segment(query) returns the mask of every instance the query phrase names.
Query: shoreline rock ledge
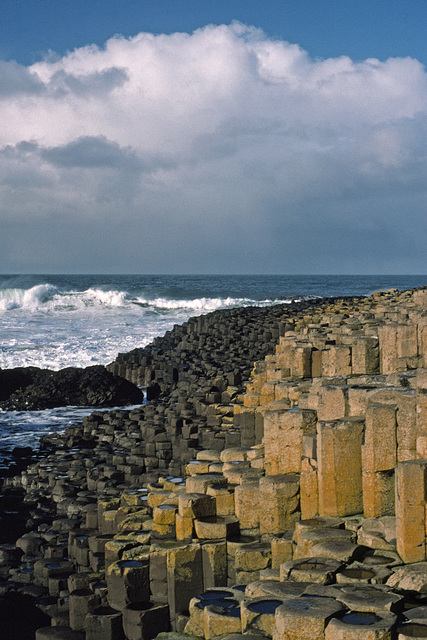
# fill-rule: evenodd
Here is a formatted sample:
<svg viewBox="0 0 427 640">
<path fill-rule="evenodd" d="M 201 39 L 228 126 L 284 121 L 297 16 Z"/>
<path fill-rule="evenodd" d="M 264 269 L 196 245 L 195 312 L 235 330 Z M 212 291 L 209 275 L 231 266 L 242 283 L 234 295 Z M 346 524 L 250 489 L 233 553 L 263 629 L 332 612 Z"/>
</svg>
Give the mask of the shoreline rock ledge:
<svg viewBox="0 0 427 640">
<path fill-rule="evenodd" d="M 66 406 L 91 406 L 95 407 L 104 406 L 122 406 L 142 403 L 143 399 L 143 392 L 132 383 L 108 371 L 102 365 L 95 365 L 84 368 L 70 367 L 55 371 L 33 367 L 21 367 L 12 369 L 0 370 L 0 408 L 6 410 L 38 410 Z"/>
<path fill-rule="evenodd" d="M 245 312 L 196 318 L 145 348 L 120 357 L 111 367 L 134 381 L 157 385 L 151 403 L 131 410 L 95 411 L 80 424 L 45 439 L 43 457 L 12 478 L 5 478 L 2 489 L 0 563 L 0 619 L 7 620 L 7 606 L 25 597 L 25 612 L 44 614 L 45 624 L 35 614 L 32 633 L 2 622 L 5 640 L 33 638 L 43 640 L 179 640 L 186 638 L 244 640 L 250 637 L 277 640 L 403 640 L 427 636 L 427 287 L 414 290 L 377 292 L 368 298 L 324 300 L 262 314 Z M 250 375 L 244 359 L 262 351 L 263 337 L 269 349 L 253 361 Z"/>
</svg>

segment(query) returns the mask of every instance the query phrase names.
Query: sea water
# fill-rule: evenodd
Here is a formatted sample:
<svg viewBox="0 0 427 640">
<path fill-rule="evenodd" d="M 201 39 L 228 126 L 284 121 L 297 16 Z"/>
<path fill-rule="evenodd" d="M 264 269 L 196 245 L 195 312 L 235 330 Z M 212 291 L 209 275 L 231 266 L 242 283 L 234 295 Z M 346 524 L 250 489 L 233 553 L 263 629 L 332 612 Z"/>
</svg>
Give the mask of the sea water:
<svg viewBox="0 0 427 640">
<path fill-rule="evenodd" d="M 266 306 L 311 298 L 370 295 L 374 290 L 394 288 L 402 290 L 427 284 L 427 276 L 284 276 L 244 276 L 100 275 L 0 275 L 0 367 L 36 366 L 56 370 L 70 366 L 84 367 L 96 364 L 107 364 L 115 359 L 118 353 L 144 346 L 177 324 L 181 324 L 190 317 L 221 309 L 252 305 Z M 0 452 L 18 445 L 36 447 L 41 434 L 62 429 L 79 420 L 94 409 L 67 407 L 37 412 L 0 412 Z"/>
</svg>

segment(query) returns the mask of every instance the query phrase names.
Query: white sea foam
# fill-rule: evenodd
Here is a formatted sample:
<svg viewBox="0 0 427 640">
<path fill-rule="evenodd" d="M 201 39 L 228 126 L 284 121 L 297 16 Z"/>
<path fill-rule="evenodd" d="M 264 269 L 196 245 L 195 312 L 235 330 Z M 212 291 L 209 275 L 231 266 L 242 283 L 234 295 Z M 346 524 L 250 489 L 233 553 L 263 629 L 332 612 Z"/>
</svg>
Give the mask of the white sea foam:
<svg viewBox="0 0 427 640">
<path fill-rule="evenodd" d="M 196 297 L 186 299 L 182 298 L 152 297 L 137 295 L 132 295 L 128 292 L 114 289 L 89 288 L 83 291 L 71 290 L 61 290 L 48 283 L 34 286 L 28 289 L 16 288 L 0 289 L 0 313 L 4 313 L 18 310 L 35 311 L 50 313 L 60 312 L 60 313 L 77 311 L 82 313 L 86 310 L 91 312 L 114 308 L 121 308 L 130 310 L 133 305 L 157 311 L 191 311 L 199 313 L 205 313 L 221 309 L 252 305 L 257 306 L 263 306 L 292 301 L 290 300 L 271 299 L 257 300 L 245 297 Z"/>
<path fill-rule="evenodd" d="M 190 299 L 167 299 L 162 297 L 151 299 L 137 297 L 135 302 L 139 304 L 161 310 L 187 310 L 196 311 L 201 313 L 213 311 L 219 309 L 241 306 L 247 306 L 256 302 L 246 298 L 206 298 L 206 297 Z"/>
<path fill-rule="evenodd" d="M 0 290 L 0 312 L 10 311 L 16 309 L 23 309 L 34 310 L 41 307 L 52 300 L 59 291 L 52 285 L 47 283 L 34 286 L 29 289 L 12 288 Z"/>
<path fill-rule="evenodd" d="M 112 307 L 121 307 L 125 306 L 128 301 L 128 295 L 126 292 L 113 290 L 89 289 L 82 294 L 84 299 L 93 301 L 93 302 Z"/>
<path fill-rule="evenodd" d="M 124 307 L 129 304 L 129 297 L 126 291 L 94 289 L 90 288 L 84 291 L 73 291 L 59 290 L 53 285 L 47 283 L 34 286 L 28 289 L 12 288 L 0 289 L 0 313 L 17 310 L 38 311 L 51 313 L 57 311 L 82 311 L 87 308 L 97 307 L 101 309 L 105 307 Z"/>
<path fill-rule="evenodd" d="M 154 287 L 148 282 L 154 290 L 151 296 L 142 291 L 131 287 L 89 286 L 80 290 L 65 282 L 63 287 L 46 282 L 30 286 L 26 282 L 16 281 L 13 287 L 2 282 L 4 288 L 0 290 L 0 325 L 1 331 L 0 354 L 0 367 L 33 366 L 55 369 L 71 366 L 85 367 L 95 364 L 107 364 L 116 358 L 118 352 L 125 352 L 145 345 L 177 324 L 184 322 L 192 315 L 204 314 L 217 310 L 251 305 L 264 306 L 285 301 L 269 299 L 256 300 L 249 297 L 204 295 L 180 296 L 175 297 L 159 294 L 163 287 Z"/>
<path fill-rule="evenodd" d="M 157 336 L 172 328 L 174 324 L 186 321 L 191 315 L 204 313 L 249 302 L 245 300 L 233 298 L 197 298 L 193 300 L 174 300 L 163 297 L 145 297 L 131 296 L 128 292 L 115 289 L 88 288 L 82 291 L 60 291 L 48 283 L 25 289 L 0 289 L 1 314 L 0 368 L 10 368 L 21 366 L 36 366 L 55 370 L 69 366 L 85 367 L 95 364 L 106 364 L 114 360 L 118 353 L 145 346 Z"/>
</svg>

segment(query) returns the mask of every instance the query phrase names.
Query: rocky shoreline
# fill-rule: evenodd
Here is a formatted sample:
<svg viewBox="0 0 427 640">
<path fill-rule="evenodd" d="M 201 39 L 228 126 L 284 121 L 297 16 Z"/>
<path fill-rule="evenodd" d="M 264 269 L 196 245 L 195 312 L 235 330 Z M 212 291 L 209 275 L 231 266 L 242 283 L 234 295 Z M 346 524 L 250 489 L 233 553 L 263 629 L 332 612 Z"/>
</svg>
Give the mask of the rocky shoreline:
<svg viewBox="0 0 427 640">
<path fill-rule="evenodd" d="M 49 408 L 68 406 L 87 406 L 92 407 L 102 406 L 107 407 L 122 406 L 140 403 L 144 400 L 140 389 L 127 380 L 121 378 L 106 370 L 103 366 L 95 365 L 83 369 L 71 367 L 56 371 L 34 367 L 23 367 L 5 370 L 0 369 L 0 409 L 18 411 L 39 410 Z"/>
<path fill-rule="evenodd" d="M 190 319 L 143 349 L 121 355 L 106 369 L 146 389 L 149 403 L 132 410 L 96 410 L 80 424 L 43 439 L 40 459 L 28 465 L 22 454 L 20 474 L 4 478 L 1 497 L 0 614 L 5 640 L 33 638 L 40 640 L 150 640 L 160 633 L 187 634 L 207 639 L 244 634 L 278 640 L 427 637 L 426 486 L 427 472 L 427 288 L 404 292 L 379 292 L 370 297 L 308 301 L 275 307 L 235 309 Z M 24 606 L 28 613 L 23 624 L 15 612 Z"/>
</svg>

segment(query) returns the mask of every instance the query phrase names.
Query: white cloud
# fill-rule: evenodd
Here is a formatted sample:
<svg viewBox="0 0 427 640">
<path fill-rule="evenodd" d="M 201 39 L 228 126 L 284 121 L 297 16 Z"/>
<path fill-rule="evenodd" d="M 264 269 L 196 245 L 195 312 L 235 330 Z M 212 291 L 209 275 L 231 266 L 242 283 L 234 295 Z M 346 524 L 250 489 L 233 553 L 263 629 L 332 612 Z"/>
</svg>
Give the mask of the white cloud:
<svg viewBox="0 0 427 640">
<path fill-rule="evenodd" d="M 299 46 L 267 38 L 261 31 L 237 23 L 230 26 L 209 26 L 191 34 L 154 35 L 143 33 L 132 38 L 114 37 L 101 49 L 91 45 L 74 51 L 61 59 L 47 59 L 28 68 L 12 63 L 0 63 L 0 120 L 0 230 L 12 236 L 18 224 L 29 233 L 38 220 L 48 220 L 54 241 L 48 257 L 39 255 L 40 263 L 51 269 L 71 268 L 72 254 L 79 255 L 83 234 L 93 233 L 94 269 L 106 267 L 106 246 L 116 257 L 118 270 L 132 271 L 207 270 L 268 271 L 353 270 L 384 265 L 372 247 L 385 242 L 382 253 L 402 253 L 395 271 L 420 270 L 425 257 L 418 249 L 420 235 L 425 234 L 427 111 L 427 75 L 420 62 L 411 58 L 355 62 L 347 57 L 314 61 Z M 60 239 L 65 223 L 75 226 L 73 245 Z M 3 271 L 13 262 L 13 240 L 5 247 Z M 399 210 L 411 223 L 400 229 Z M 340 244 L 340 262 L 334 261 L 333 250 Z M 360 238 L 352 249 L 347 234 Z M 37 263 L 37 246 L 33 247 L 32 263 Z M 333 238 L 334 247 L 325 247 L 326 238 Z M 143 259 L 140 267 L 134 263 L 140 255 Z"/>
<path fill-rule="evenodd" d="M 0 89 L 0 99 L 9 98 L 9 99 L 18 94 L 28 94 L 26 95 L 37 94 L 43 90 L 43 85 L 38 76 L 30 72 L 28 69 L 14 61 L 5 62 L 0 60 L 0 76 L 1 80 Z"/>
</svg>

